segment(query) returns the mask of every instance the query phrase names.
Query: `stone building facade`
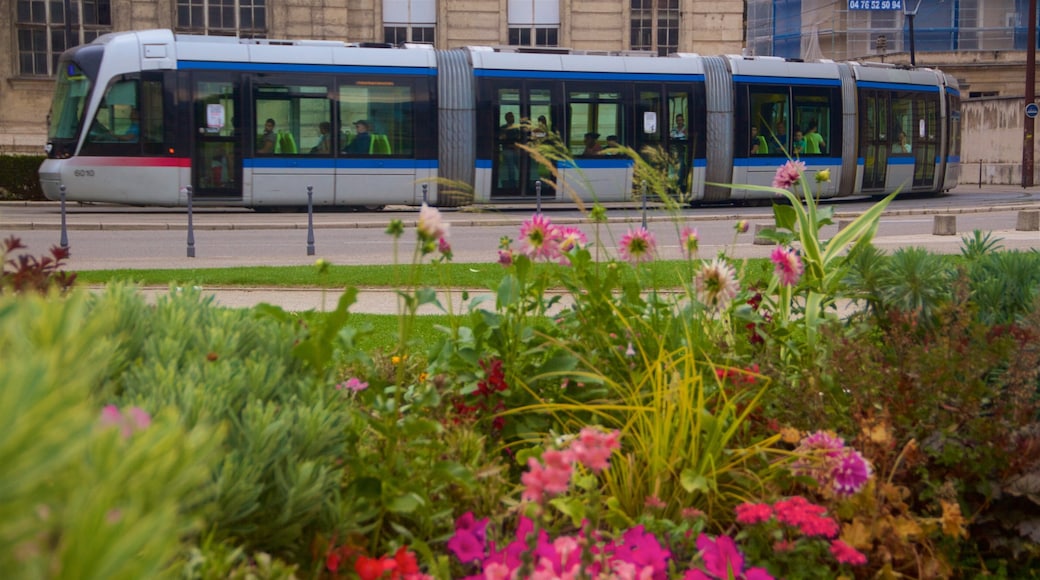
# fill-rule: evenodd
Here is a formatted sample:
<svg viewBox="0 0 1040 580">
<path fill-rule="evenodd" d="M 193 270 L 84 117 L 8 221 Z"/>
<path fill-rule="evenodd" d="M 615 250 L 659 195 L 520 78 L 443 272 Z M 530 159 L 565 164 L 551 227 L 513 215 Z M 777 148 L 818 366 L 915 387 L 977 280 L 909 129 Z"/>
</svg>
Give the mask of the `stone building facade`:
<svg viewBox="0 0 1040 580">
<path fill-rule="evenodd" d="M 316 39 L 355 42 L 423 42 L 443 49 L 471 45 L 520 45 L 558 47 L 587 51 L 651 51 L 662 55 L 674 53 L 773 55 L 807 59 L 868 60 L 909 64 L 909 24 L 903 10 L 851 10 L 852 4 L 867 6 L 870 0 L 0 0 L 0 60 L 0 153 L 39 153 L 46 140 L 45 118 L 53 87 L 53 68 L 58 54 L 67 46 L 88 42 L 104 32 L 166 27 L 177 32 L 282 39 Z M 964 98 L 998 99 L 1013 117 L 1015 99 L 1023 96 L 1026 54 L 1023 37 L 1030 20 L 1024 9 L 1028 0 L 951 0 L 942 3 L 924 2 L 917 16 L 916 65 L 941 68 L 959 79 Z M 965 115 L 964 135 L 985 135 L 987 127 L 970 124 L 987 116 Z M 976 160 L 968 147 L 961 161 L 1003 163 L 1019 171 L 1021 159 Z M 63 15 L 66 9 L 74 16 L 67 32 Z M 877 0 L 891 5 L 915 0 Z M 987 111 L 997 105 L 979 106 Z"/>
<path fill-rule="evenodd" d="M 275 39 L 313 39 L 355 42 L 426 42 L 443 49 L 472 45 L 515 45 L 552 46 L 591 51 L 649 50 L 663 54 L 671 52 L 696 52 L 704 54 L 739 53 L 743 44 L 744 1 L 740 0 L 88 0 L 0 0 L 0 45 L 9 48 L 0 52 L 0 153 L 40 152 L 46 140 L 45 118 L 53 87 L 53 66 L 63 47 L 84 43 L 105 32 L 166 27 L 182 33 L 218 34 Z M 72 16 L 71 41 L 66 44 L 63 12 L 67 6 Z"/>
</svg>

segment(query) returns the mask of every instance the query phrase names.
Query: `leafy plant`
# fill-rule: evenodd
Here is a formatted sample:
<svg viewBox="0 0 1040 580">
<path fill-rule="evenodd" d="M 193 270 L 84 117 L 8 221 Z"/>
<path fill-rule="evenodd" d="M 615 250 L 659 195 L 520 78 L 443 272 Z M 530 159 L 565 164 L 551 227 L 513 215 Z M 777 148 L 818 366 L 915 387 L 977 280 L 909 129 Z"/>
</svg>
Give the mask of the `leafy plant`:
<svg viewBox="0 0 1040 580">
<path fill-rule="evenodd" d="M 75 282 L 76 274 L 63 271 L 64 262 L 69 256 L 69 250 L 55 245 L 50 250 L 50 256 L 38 258 L 29 254 L 10 256 L 13 252 L 27 248 L 20 238 L 12 235 L 5 239 L 0 247 L 0 295 L 7 291 L 16 293 L 29 292 L 46 293 L 53 288 L 65 293 Z"/>
</svg>

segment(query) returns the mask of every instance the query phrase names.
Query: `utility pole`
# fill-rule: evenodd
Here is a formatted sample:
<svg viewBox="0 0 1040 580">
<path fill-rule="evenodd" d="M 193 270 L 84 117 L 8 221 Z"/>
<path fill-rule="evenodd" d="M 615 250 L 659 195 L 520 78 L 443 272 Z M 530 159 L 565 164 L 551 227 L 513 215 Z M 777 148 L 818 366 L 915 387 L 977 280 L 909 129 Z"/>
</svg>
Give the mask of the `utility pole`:
<svg viewBox="0 0 1040 580">
<path fill-rule="evenodd" d="M 1037 12 L 1037 0 L 1030 0 L 1026 21 L 1028 25 L 1027 40 L 1026 71 L 1026 80 L 1024 106 L 1036 108 L 1036 101 L 1035 86 L 1036 78 Z M 1024 137 L 1022 163 L 1022 187 L 1029 187 L 1033 186 L 1034 168 L 1035 116 L 1030 116 L 1026 114 L 1024 118 Z"/>
</svg>

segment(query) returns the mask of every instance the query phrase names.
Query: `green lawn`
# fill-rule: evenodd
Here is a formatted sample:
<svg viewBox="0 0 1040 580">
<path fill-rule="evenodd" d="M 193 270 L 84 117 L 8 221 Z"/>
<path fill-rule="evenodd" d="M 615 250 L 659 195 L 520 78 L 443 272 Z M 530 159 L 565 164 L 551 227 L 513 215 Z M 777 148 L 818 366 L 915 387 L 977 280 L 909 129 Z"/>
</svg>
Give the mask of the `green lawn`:
<svg viewBox="0 0 1040 580">
<path fill-rule="evenodd" d="M 506 271 L 498 263 L 492 263 L 460 263 L 389 266 L 385 265 L 330 266 L 324 274 L 315 266 L 222 268 L 218 269 L 128 269 L 85 271 L 77 273 L 77 282 L 94 285 L 120 281 L 152 286 L 195 284 L 210 286 L 283 287 L 405 287 L 412 286 L 468 288 L 483 289 L 497 287 Z M 657 261 L 640 267 L 639 274 L 645 286 L 668 287 L 680 286 L 691 279 L 695 265 L 685 261 Z M 773 267 L 768 259 L 748 259 L 742 279 L 747 282 L 766 279 Z M 535 267 L 543 270 L 564 267 L 554 264 L 539 264 Z M 628 271 L 625 275 L 634 277 L 635 271 Z"/>
</svg>

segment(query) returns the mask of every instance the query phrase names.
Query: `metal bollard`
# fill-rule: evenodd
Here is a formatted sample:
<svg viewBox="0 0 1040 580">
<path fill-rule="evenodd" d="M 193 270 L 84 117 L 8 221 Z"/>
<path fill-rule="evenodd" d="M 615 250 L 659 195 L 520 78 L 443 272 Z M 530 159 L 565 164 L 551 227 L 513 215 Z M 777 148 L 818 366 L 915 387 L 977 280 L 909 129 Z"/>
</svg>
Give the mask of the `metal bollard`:
<svg viewBox="0 0 1040 580">
<path fill-rule="evenodd" d="M 536 213 L 541 213 L 541 197 L 542 181 L 538 179 L 535 183 L 536 199 Z"/>
<path fill-rule="evenodd" d="M 193 188 L 189 185 L 184 190 L 187 197 L 187 216 L 188 220 L 187 227 L 187 257 L 192 258 L 196 257 L 195 248 L 195 244 L 193 226 L 193 209 L 192 205 L 193 193 Z"/>
<path fill-rule="evenodd" d="M 69 249 L 69 244 L 66 223 L 66 186 L 62 184 L 60 187 L 60 204 L 61 220 L 60 243 L 60 247 L 67 250 Z M 68 255 L 72 255 L 70 251 Z"/>
<path fill-rule="evenodd" d="M 642 227 L 645 231 L 647 228 L 647 183 L 644 179 L 641 183 L 642 211 Z"/>
<path fill-rule="evenodd" d="M 307 185 L 307 193 L 308 223 L 307 244 L 306 251 L 308 256 L 311 256 L 315 254 L 315 243 L 313 223 L 313 186 Z"/>
</svg>

